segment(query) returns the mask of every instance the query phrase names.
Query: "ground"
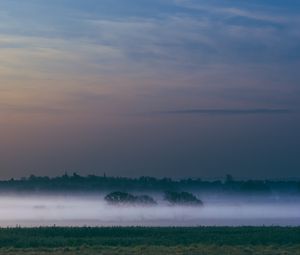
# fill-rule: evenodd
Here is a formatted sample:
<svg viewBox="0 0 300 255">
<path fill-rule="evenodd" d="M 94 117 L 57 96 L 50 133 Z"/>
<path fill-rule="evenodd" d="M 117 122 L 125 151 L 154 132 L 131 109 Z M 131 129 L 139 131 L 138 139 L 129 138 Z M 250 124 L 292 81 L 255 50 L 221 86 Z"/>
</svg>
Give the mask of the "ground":
<svg viewBox="0 0 300 255">
<path fill-rule="evenodd" d="M 52 227 L 50 228 L 8 228 L 0 229 L 0 255 L 49 255 L 47 254 L 86 255 L 166 255 L 170 254 L 179 255 L 248 255 L 252 254 L 263 255 L 287 255 L 291 254 L 295 255 L 300 254 L 300 228 L 260 227 L 240 227 L 236 228 L 212 227 L 182 228 L 137 228 L 133 227 L 119 228 L 62 228 Z"/>
</svg>

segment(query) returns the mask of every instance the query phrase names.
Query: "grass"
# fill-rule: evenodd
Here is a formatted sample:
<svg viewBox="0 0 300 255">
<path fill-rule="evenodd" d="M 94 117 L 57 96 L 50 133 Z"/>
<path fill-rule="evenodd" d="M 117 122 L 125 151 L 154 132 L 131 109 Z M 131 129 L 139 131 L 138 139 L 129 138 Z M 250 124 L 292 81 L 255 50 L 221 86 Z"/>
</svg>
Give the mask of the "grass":
<svg viewBox="0 0 300 255">
<path fill-rule="evenodd" d="M 142 255 L 166 255 L 170 254 L 175 255 L 256 255 L 254 254 L 261 255 L 300 255 L 300 246 L 232 246 L 224 245 L 226 246 L 208 245 L 194 245 L 190 246 L 173 246 L 169 247 L 163 246 L 146 246 L 126 247 L 110 246 L 80 247 L 50 248 L 37 248 L 33 249 L 29 248 L 23 249 L 10 248 L 0 249 L 0 255 L 47 255 L 51 254 L 60 255 L 64 254 L 69 255 Z"/>
<path fill-rule="evenodd" d="M 217 255 L 221 254 L 240 255 L 248 255 L 252 254 L 267 255 L 279 255 L 287 254 L 300 255 L 300 228 L 280 227 L 208 227 L 186 228 L 152 228 L 134 227 L 90 228 L 66 228 L 51 227 L 47 228 L 6 228 L 0 229 L 0 255 L 4 254 L 37 255 L 59 254 L 76 255 L 74 254 L 102 255 L 138 255 L 142 254 L 147 255 L 165 255 L 169 254 L 180 255 Z"/>
</svg>

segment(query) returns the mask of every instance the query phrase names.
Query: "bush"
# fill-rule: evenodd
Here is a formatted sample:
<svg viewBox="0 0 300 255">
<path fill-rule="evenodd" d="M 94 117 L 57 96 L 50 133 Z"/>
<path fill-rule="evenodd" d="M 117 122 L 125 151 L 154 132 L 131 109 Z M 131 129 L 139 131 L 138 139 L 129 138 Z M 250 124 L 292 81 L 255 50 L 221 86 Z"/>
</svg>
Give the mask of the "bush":
<svg viewBox="0 0 300 255">
<path fill-rule="evenodd" d="M 107 195 L 105 198 L 106 201 L 111 204 L 121 204 L 146 205 L 152 205 L 156 204 L 156 201 L 151 197 L 147 195 L 135 196 L 131 194 L 124 192 L 116 191 L 118 192 L 113 192 Z"/>
<path fill-rule="evenodd" d="M 178 192 L 168 191 L 166 192 L 165 193 L 165 200 L 172 204 L 173 205 L 179 204 L 180 205 L 185 205 L 202 206 L 203 204 L 203 202 L 195 196 L 193 194 L 186 192 Z"/>
<path fill-rule="evenodd" d="M 137 196 L 136 198 L 136 202 L 137 202 L 141 204 L 157 204 L 157 202 L 151 197 L 147 195 L 140 195 L 142 196 Z"/>
</svg>

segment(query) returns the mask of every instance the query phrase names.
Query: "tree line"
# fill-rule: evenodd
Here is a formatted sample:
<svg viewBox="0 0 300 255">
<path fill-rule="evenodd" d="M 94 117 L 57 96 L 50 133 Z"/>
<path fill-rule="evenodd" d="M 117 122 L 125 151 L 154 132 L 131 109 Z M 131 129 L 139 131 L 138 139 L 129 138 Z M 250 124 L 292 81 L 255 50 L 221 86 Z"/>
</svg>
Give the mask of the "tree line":
<svg viewBox="0 0 300 255">
<path fill-rule="evenodd" d="M 124 191 L 170 191 L 183 190 L 194 191 L 232 193 L 262 193 L 266 194 L 273 193 L 294 193 L 296 194 L 300 192 L 300 181 L 284 181 L 262 180 L 235 180 L 231 175 L 227 175 L 224 180 L 219 180 L 209 181 L 198 178 L 194 179 L 190 178 L 186 179 L 176 180 L 169 178 L 159 178 L 144 176 L 137 178 L 115 177 L 109 177 L 104 174 L 103 176 L 90 175 L 86 176 L 82 176 L 76 173 L 70 174 L 65 174 L 57 177 L 39 176 L 32 175 L 19 179 L 13 179 L 0 181 L 0 191 L 88 191 L 92 192 L 111 191 L 119 190 Z"/>
</svg>

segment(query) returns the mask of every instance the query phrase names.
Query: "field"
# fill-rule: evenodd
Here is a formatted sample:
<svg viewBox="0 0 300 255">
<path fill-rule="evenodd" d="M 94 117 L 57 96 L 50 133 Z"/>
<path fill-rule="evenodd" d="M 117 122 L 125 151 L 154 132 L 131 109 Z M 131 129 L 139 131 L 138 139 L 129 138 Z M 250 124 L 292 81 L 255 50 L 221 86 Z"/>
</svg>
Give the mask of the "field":
<svg viewBox="0 0 300 255">
<path fill-rule="evenodd" d="M 197 255 L 195 254 L 211 255 L 228 254 L 232 255 L 267 254 L 300 254 L 300 228 L 260 227 L 240 227 L 236 228 L 228 227 L 169 228 L 140 228 L 130 227 L 120 228 L 116 227 L 110 228 L 66 228 L 50 227 L 48 228 L 6 228 L 0 229 L 0 254 L 30 254 L 34 255 L 41 254 L 69 254 L 67 255 L 80 254 L 92 255 L 101 254 L 113 255 L 146 254 L 144 255 L 176 254 Z"/>
</svg>

